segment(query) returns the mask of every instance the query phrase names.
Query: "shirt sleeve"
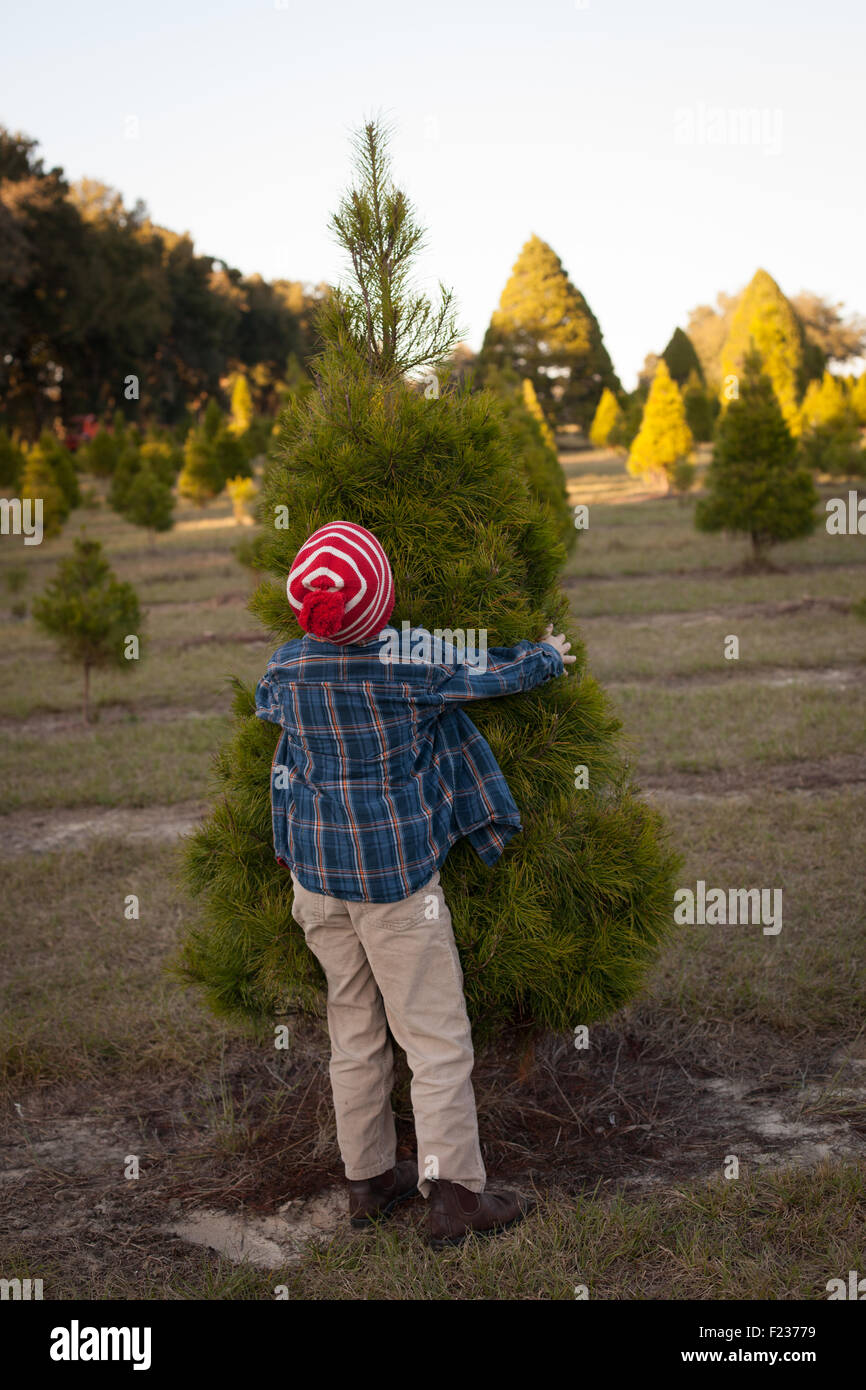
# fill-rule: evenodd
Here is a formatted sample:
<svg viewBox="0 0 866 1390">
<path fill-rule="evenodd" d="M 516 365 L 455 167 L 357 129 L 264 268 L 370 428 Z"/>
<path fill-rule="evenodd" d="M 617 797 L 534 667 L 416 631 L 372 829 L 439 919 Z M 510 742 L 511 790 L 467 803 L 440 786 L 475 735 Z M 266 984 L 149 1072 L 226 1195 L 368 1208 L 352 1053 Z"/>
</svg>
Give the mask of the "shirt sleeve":
<svg viewBox="0 0 866 1390">
<path fill-rule="evenodd" d="M 534 643 L 524 640 L 509 648 L 491 648 L 487 650 L 485 667 L 464 663 L 442 667 L 445 677 L 436 687 L 436 693 L 448 701 L 458 703 L 476 699 L 486 699 L 532 689 L 536 686 L 563 673 L 564 663 L 558 651 L 547 643 Z"/>
<path fill-rule="evenodd" d="M 277 723 L 281 723 L 281 709 L 278 696 L 278 691 L 274 688 L 266 674 L 258 683 L 255 694 L 256 710 L 256 716 L 261 719 Z"/>
</svg>

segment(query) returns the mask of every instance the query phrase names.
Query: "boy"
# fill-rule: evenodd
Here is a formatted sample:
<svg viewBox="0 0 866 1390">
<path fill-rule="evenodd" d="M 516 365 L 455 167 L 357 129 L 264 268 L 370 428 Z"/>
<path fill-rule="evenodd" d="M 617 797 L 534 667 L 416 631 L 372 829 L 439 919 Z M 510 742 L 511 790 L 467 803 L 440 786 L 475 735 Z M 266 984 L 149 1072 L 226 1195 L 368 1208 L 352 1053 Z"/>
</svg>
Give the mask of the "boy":
<svg viewBox="0 0 866 1390">
<path fill-rule="evenodd" d="M 521 826 L 519 812 L 489 746 L 460 706 L 469 701 L 520 692 L 564 673 L 569 646 L 562 634 L 489 651 L 484 671 L 466 664 L 450 646 L 444 664 L 411 654 L 396 658 L 385 651 L 395 591 L 388 558 L 373 533 L 352 523 L 335 522 L 319 528 L 301 547 L 287 579 L 287 595 L 305 635 L 278 648 L 256 690 L 257 715 L 283 726 L 272 769 L 271 790 L 275 855 L 291 871 L 294 893 L 292 912 L 327 978 L 327 1015 L 332 1048 L 330 1070 L 339 1144 L 348 1182 L 352 1226 L 365 1227 L 417 1192 L 430 1199 L 430 1238 L 436 1248 L 461 1242 L 470 1230 L 488 1234 L 519 1222 L 531 1206 L 511 1193 L 486 1191 L 471 1075 L 474 1058 L 460 962 L 438 872 L 452 844 L 465 835 L 485 862 L 492 865 Z M 408 1056 L 419 1160 L 395 1162 L 395 1131 L 390 1099 L 394 1062 L 387 1027 Z M 413 629 L 422 647 L 431 634 Z"/>
</svg>

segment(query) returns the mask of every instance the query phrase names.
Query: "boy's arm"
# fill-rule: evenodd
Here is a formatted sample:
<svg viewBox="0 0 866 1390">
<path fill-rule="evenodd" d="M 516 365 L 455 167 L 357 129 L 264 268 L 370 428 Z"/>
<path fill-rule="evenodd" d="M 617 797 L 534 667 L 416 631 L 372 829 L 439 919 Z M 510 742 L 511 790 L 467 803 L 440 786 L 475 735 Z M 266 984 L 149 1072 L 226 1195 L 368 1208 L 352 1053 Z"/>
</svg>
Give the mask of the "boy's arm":
<svg viewBox="0 0 866 1390">
<path fill-rule="evenodd" d="M 511 648 L 491 648 L 486 651 L 486 669 L 463 662 L 452 669 L 445 668 L 445 679 L 435 687 L 436 694 L 451 702 L 459 703 L 474 699 L 485 699 L 529 690 L 549 679 L 562 675 L 565 669 L 563 659 L 555 648 L 544 642 L 535 643 L 523 639 Z"/>
<path fill-rule="evenodd" d="M 281 723 L 281 709 L 278 690 L 272 685 L 267 674 L 258 683 L 255 694 L 256 710 L 256 717 L 276 723 Z"/>
</svg>

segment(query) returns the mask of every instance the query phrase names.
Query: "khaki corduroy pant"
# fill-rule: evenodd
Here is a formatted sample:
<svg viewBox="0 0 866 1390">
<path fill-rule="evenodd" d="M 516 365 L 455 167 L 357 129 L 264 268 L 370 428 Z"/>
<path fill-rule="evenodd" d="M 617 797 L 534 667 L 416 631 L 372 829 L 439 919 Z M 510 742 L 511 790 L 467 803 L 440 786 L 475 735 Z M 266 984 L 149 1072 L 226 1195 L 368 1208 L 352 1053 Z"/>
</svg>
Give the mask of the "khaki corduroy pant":
<svg viewBox="0 0 866 1390">
<path fill-rule="evenodd" d="M 474 1055 L 463 989 L 463 976 L 449 912 L 436 871 L 431 880 L 409 898 L 389 903 L 355 902 L 309 891 L 292 875 L 294 894 L 292 913 L 326 974 L 328 989 L 327 1017 L 331 1041 L 330 1076 L 336 1115 L 337 1136 L 347 1178 L 358 1180 L 380 1175 L 395 1165 L 396 1139 L 391 1101 L 393 1054 L 385 1023 L 406 1053 L 412 1074 L 411 1091 L 417 1142 L 420 1193 L 428 1198 L 431 1177 L 456 1182 L 474 1192 L 484 1191 L 486 1175 L 480 1150 L 474 1093 L 471 1080 Z"/>
</svg>

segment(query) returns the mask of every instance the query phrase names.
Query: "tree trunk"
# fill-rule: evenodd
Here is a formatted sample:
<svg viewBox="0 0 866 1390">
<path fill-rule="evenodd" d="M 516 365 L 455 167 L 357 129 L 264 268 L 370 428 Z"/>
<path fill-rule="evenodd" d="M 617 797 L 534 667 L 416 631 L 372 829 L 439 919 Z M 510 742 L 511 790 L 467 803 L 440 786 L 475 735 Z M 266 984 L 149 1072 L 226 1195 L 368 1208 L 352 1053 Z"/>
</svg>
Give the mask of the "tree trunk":
<svg viewBox="0 0 866 1390">
<path fill-rule="evenodd" d="M 85 662 L 84 671 L 83 708 L 83 721 L 85 725 L 89 725 L 89 696 L 90 674 L 90 667 Z"/>
</svg>

